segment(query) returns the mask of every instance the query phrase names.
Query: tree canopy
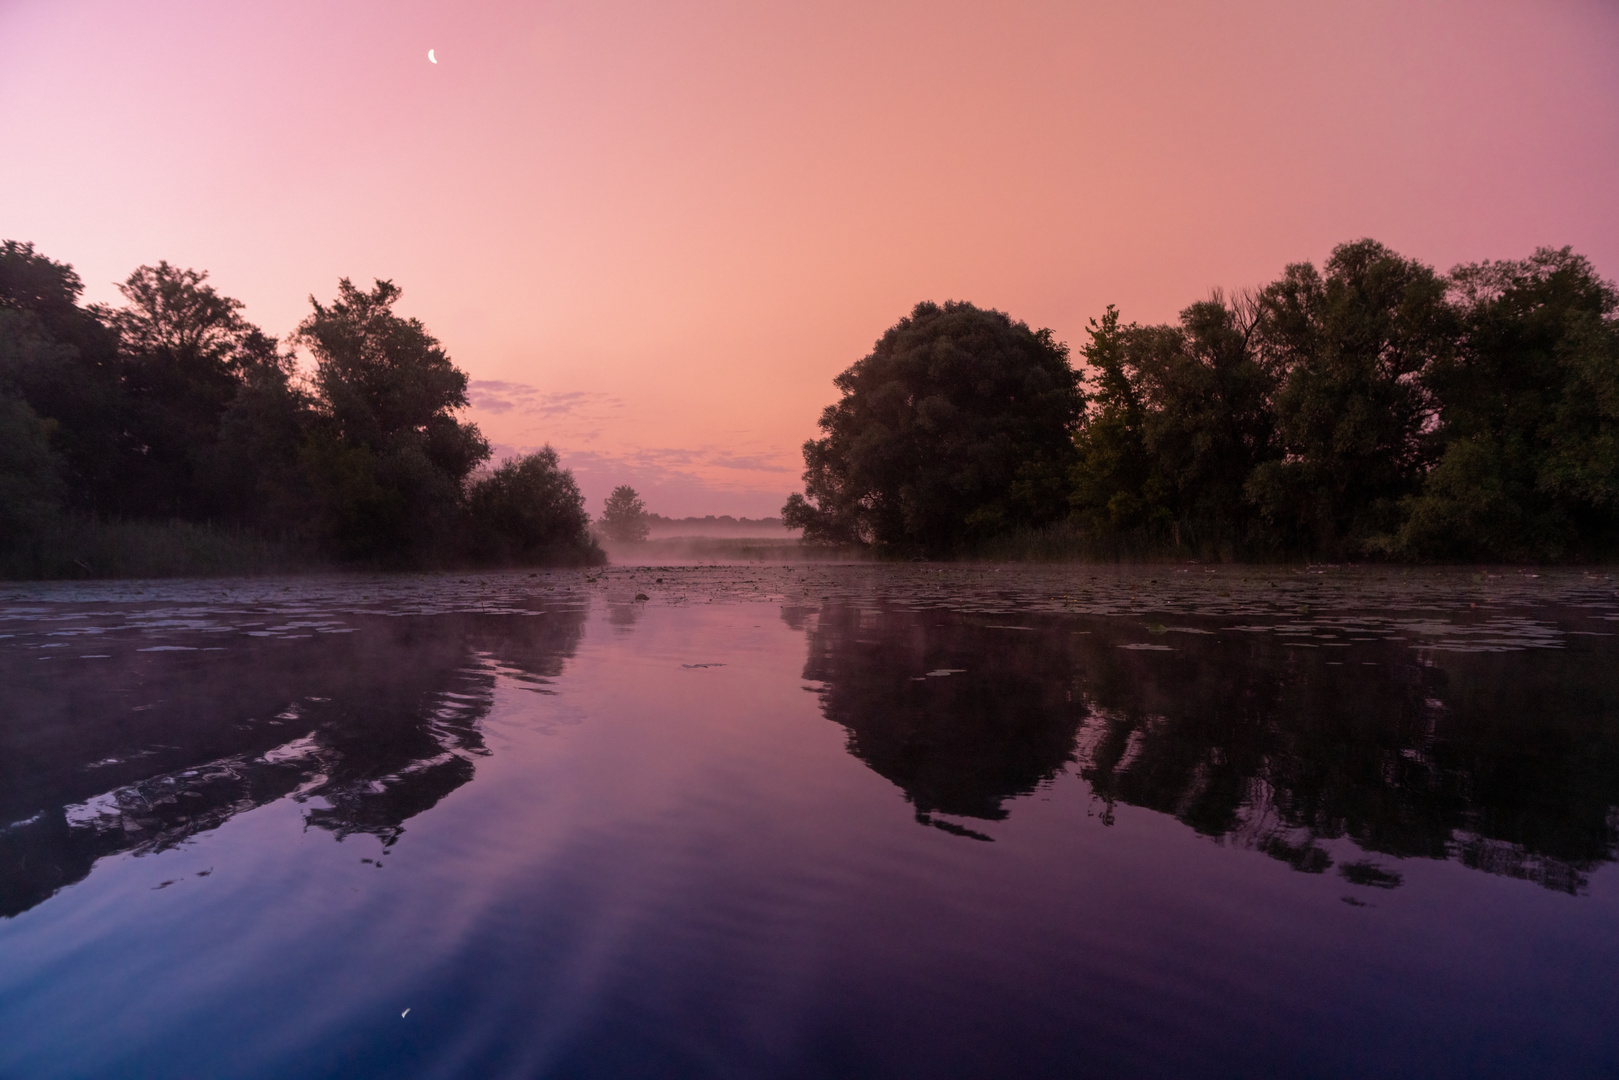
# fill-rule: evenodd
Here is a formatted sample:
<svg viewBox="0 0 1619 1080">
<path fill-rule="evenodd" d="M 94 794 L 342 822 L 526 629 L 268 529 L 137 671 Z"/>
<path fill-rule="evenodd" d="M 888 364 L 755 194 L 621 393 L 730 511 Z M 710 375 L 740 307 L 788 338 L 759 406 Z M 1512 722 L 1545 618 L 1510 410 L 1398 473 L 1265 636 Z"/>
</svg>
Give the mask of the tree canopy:
<svg viewBox="0 0 1619 1080">
<path fill-rule="evenodd" d="M 402 291 L 390 281 L 377 281 L 368 293 L 342 278 L 337 299 L 327 306 L 311 297 L 312 312 L 297 329 L 296 341 L 310 349 L 316 362 L 317 421 L 304 454 L 327 536 L 353 555 L 388 558 L 408 555 L 413 547 L 433 542 L 450 526 L 464 480 L 491 452 L 477 426 L 457 420 L 454 412 L 467 404 L 467 376 L 452 364 L 445 350 L 418 320 L 399 317 L 392 309 Z"/>
<path fill-rule="evenodd" d="M 1062 515 L 1067 473 L 1075 455 L 1072 434 L 1083 404 L 1078 377 L 1068 363 L 1068 349 L 1047 330 L 1033 330 L 1001 312 L 954 301 L 941 305 L 924 301 L 880 338 L 872 352 L 835 379 L 842 398 L 825 410 L 818 424 L 827 435 L 805 443 L 805 494 L 792 494 L 783 510 L 784 525 L 803 529 L 807 539 L 835 542 L 865 541 L 890 549 L 941 554 L 1015 526 L 1042 524 Z"/>
<path fill-rule="evenodd" d="M 591 561 L 597 553 L 588 538 L 588 518 L 583 497 L 571 473 L 560 467 L 557 452 L 548 445 L 539 451 L 505 460 L 496 470 L 472 484 L 468 496 L 468 515 L 478 526 L 473 532 L 474 554 L 481 562 L 506 565 L 534 562 Z"/>
<path fill-rule="evenodd" d="M 1004 315 L 963 304 L 921 305 L 834 382 L 842 395 L 820 418 L 825 437 L 805 443 L 805 493 L 790 495 L 783 520 L 812 540 L 871 543 L 892 552 L 968 552 L 1016 528 L 1058 521 L 1092 553 L 1178 551 L 1217 558 L 1555 559 L 1609 557 L 1619 551 L 1619 290 L 1571 249 L 1542 249 L 1526 260 L 1462 265 L 1445 274 L 1367 239 L 1335 247 L 1323 266 L 1297 262 L 1267 286 L 1191 303 L 1171 325 L 1127 324 L 1114 306 L 1090 323 L 1078 373 L 1067 370 L 1067 349 Z"/>
<path fill-rule="evenodd" d="M 0 566 L 85 566 L 48 537 L 87 536 L 100 525 L 145 519 L 226 526 L 328 558 L 391 566 L 600 560 L 576 485 L 549 448 L 475 477 L 490 448 L 477 428 L 458 416 L 467 403 L 467 377 L 420 322 L 395 313 L 399 287 L 382 280 L 365 292 L 343 279 L 332 303 L 311 300 L 312 312 L 285 344 L 244 320 L 240 301 L 217 292 L 204 272 L 159 263 L 137 268 L 120 287 L 124 305 L 81 307 L 78 274 L 24 243 L 0 245 Z M 300 371 L 295 349 L 302 346 L 314 360 L 313 371 Z"/>
</svg>

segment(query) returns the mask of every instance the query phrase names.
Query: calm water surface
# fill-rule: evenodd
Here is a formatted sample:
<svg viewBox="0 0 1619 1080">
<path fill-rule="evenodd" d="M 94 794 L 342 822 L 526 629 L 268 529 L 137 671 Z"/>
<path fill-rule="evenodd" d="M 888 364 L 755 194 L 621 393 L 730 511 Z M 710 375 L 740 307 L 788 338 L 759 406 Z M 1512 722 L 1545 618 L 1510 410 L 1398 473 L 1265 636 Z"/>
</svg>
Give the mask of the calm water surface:
<svg viewBox="0 0 1619 1080">
<path fill-rule="evenodd" d="M 1619 1064 L 1619 596 L 1610 574 L 809 565 L 458 576 L 0 586 L 0 1077 L 555 1077 L 1614 1076 Z"/>
</svg>

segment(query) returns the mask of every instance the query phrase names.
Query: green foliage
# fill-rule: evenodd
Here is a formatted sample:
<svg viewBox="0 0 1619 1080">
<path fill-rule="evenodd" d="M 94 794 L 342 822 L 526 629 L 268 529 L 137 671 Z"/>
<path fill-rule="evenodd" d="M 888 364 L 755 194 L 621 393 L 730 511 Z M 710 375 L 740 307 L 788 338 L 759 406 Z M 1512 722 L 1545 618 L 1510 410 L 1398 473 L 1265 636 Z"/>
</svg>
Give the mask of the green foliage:
<svg viewBox="0 0 1619 1080">
<path fill-rule="evenodd" d="M 1162 540 L 1195 548 L 1227 551 L 1248 541 L 1253 519 L 1243 495 L 1244 478 L 1272 452 L 1275 429 L 1268 402 L 1275 383 L 1257 359 L 1253 348 L 1254 304 L 1246 302 L 1228 303 L 1219 294 L 1182 312 L 1179 326 L 1120 326 L 1118 311 L 1110 306 L 1099 323 L 1092 319 L 1089 342 L 1081 351 L 1096 380 L 1089 409 L 1075 440 L 1078 459 L 1073 470 L 1070 500 L 1077 518 L 1098 536 L 1135 536 L 1139 544 Z"/>
<path fill-rule="evenodd" d="M 1084 405 L 1064 470 L 1052 469 L 1059 456 L 1006 436 L 1005 417 L 1019 415 L 1023 433 L 1037 429 L 1038 395 L 1002 395 L 992 378 L 974 384 L 952 360 L 989 341 L 988 354 L 1006 356 L 1010 320 L 963 305 L 921 306 L 836 382 L 844 397 L 822 416 L 824 438 L 805 444 L 805 493 L 790 496 L 782 517 L 811 541 L 874 544 L 891 552 L 974 552 L 1024 557 L 1525 559 L 1604 558 L 1619 554 L 1619 291 L 1570 249 L 1543 249 L 1527 260 L 1461 266 L 1444 276 L 1369 239 L 1337 246 L 1322 268 L 1296 263 L 1264 289 L 1193 303 L 1170 325 L 1125 324 L 1113 306 L 1091 323 L 1083 354 L 1089 399 L 1074 376 L 1068 392 Z M 974 318 L 1002 320 L 998 332 L 959 327 Z"/>
<path fill-rule="evenodd" d="M 25 402 L 0 393 L 0 550 L 14 547 L 39 532 L 57 516 L 64 491 L 61 459 L 51 448 L 49 436 L 50 425 L 40 419 Z"/>
<path fill-rule="evenodd" d="M 1566 249 L 1540 249 L 1528 260 L 1462 265 L 1450 274 L 1463 326 L 1462 347 L 1427 372 L 1427 381 L 1440 405 L 1442 455 L 1419 494 L 1406 501 L 1407 519 L 1386 545 L 1388 552 L 1405 557 L 1511 559 L 1561 558 L 1574 553 L 1613 554 L 1619 516 L 1619 293 L 1583 258 Z"/>
<path fill-rule="evenodd" d="M 210 504 L 224 520 L 249 526 L 269 535 L 308 539 L 300 527 L 314 498 L 312 484 L 302 468 L 305 447 L 309 444 L 316 418 L 313 397 L 297 378 L 293 355 L 276 351 L 274 340 L 260 335 L 245 342 L 245 350 L 259 354 L 242 368 L 232 400 L 220 415 L 213 453 L 201 464 L 200 478 Z"/>
<path fill-rule="evenodd" d="M 1308 263 L 1292 265 L 1259 296 L 1257 335 L 1263 363 L 1278 385 L 1272 402 L 1280 455 L 1256 467 L 1246 488 L 1280 548 L 1336 557 L 1363 553 L 1374 539 L 1399 526 L 1401 500 L 1416 493 L 1433 458 L 1437 404 L 1422 376 L 1453 353 L 1458 330 L 1444 279 L 1422 264 L 1399 256 L 1371 240 L 1336 247 L 1321 273 Z"/>
<path fill-rule="evenodd" d="M 76 305 L 83 286 L 73 269 L 36 253 L 30 243 L 0 242 L 0 391 L 27 403 L 38 416 L 52 421 L 49 432 L 52 448 L 62 456 L 68 497 L 78 508 L 91 511 L 109 506 L 121 492 L 123 420 L 117 366 L 117 336 L 90 313 Z"/>
<path fill-rule="evenodd" d="M 560 467 L 556 451 L 547 445 L 541 451 L 504 461 L 497 469 L 471 486 L 467 502 L 468 526 L 473 556 L 482 562 L 503 565 L 558 563 L 591 565 L 605 562 L 605 557 L 588 534 L 589 521 L 583 498 L 571 473 Z"/>
<path fill-rule="evenodd" d="M 1100 321 L 1090 320 L 1089 341 L 1080 352 L 1092 372 L 1093 386 L 1081 426 L 1074 436 L 1077 458 L 1071 469 L 1071 503 L 1075 516 L 1090 530 L 1100 535 L 1138 529 L 1149 524 L 1162 524 L 1173 517 L 1163 504 L 1165 488 L 1146 445 L 1145 423 L 1146 411 L 1130 356 L 1130 344 L 1139 331 L 1135 325 L 1120 326 L 1118 310 L 1110 304 Z"/>
<path fill-rule="evenodd" d="M 855 540 L 875 543 L 889 550 L 949 554 L 1012 527 L 1043 523 L 1062 514 L 1068 470 L 1074 458 L 1072 432 L 1083 404 L 1078 377 L 1068 364 L 1068 349 L 1046 330 L 1033 331 L 1002 313 L 952 301 L 942 306 L 924 302 L 882 336 L 873 351 L 834 380 L 842 396 L 818 421 L 826 437 L 805 443 L 805 495 L 791 495 L 782 513 L 785 526 L 803 529 L 806 540 L 839 543 Z"/>
<path fill-rule="evenodd" d="M 643 542 L 650 533 L 650 525 L 644 504 L 632 487 L 620 485 L 613 490 L 605 500 L 601 523 L 603 530 L 610 539 L 620 542 Z"/>
</svg>

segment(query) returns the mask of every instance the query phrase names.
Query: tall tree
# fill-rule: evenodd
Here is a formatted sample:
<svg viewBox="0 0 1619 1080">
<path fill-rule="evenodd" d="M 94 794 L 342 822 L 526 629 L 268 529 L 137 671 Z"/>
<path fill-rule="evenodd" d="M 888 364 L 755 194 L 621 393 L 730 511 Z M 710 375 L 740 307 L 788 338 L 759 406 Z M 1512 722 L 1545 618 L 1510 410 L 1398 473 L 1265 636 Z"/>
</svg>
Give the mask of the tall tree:
<svg viewBox="0 0 1619 1080">
<path fill-rule="evenodd" d="M 216 444 L 199 473 L 209 503 L 224 519 L 253 527 L 261 532 L 290 539 L 307 539 L 306 511 L 314 498 L 300 458 L 315 421 L 314 400 L 298 374 L 294 353 L 281 350 L 273 337 L 254 334 L 243 340 L 239 351 L 245 355 L 234 396 L 219 418 Z"/>
<path fill-rule="evenodd" d="M 155 266 L 139 266 L 119 288 L 127 303 L 123 307 L 94 309 L 119 336 L 126 466 L 120 510 L 138 516 L 213 517 L 222 512 L 202 476 L 216 453 L 221 419 L 254 367 L 274 360 L 274 342 L 240 316 L 242 302 L 219 294 L 207 281 L 208 273 L 175 267 L 162 260 Z"/>
<path fill-rule="evenodd" d="M 339 296 L 328 306 L 310 297 L 314 311 L 299 326 L 295 340 L 309 348 L 316 361 L 314 382 L 320 416 L 304 454 L 305 467 L 322 509 L 324 538 L 343 555 L 393 561 L 424 557 L 446 540 L 460 513 L 463 484 L 470 472 L 490 455 L 490 447 L 475 425 L 458 420 L 456 412 L 467 405 L 467 378 L 418 319 L 401 317 L 392 310 L 402 291 L 390 281 L 377 280 L 369 292 L 358 290 L 346 277 L 339 282 Z"/>
<path fill-rule="evenodd" d="M 1418 557 L 1508 559 L 1560 558 L 1572 553 L 1613 554 L 1619 538 L 1619 288 L 1599 277 L 1588 260 L 1567 249 L 1540 249 L 1530 259 L 1459 265 L 1450 275 L 1464 330 L 1459 350 L 1436 365 L 1426 378 L 1439 403 L 1443 452 L 1419 495 L 1408 501 L 1409 516 L 1389 548 L 1395 554 Z"/>
<path fill-rule="evenodd" d="M 1415 493 L 1433 456 L 1436 407 L 1423 374 L 1453 349 L 1457 331 L 1445 281 L 1426 265 L 1402 258 L 1375 241 L 1363 240 L 1336 247 L 1320 273 L 1309 263 L 1294 264 L 1260 295 L 1258 336 L 1262 359 L 1279 386 L 1273 400 L 1281 458 L 1260 465 L 1247 488 L 1280 544 L 1332 556 L 1359 554 L 1399 526 L 1401 499 Z"/>
<path fill-rule="evenodd" d="M 1068 363 L 1068 349 L 1047 330 L 1034 330 L 1000 312 L 963 302 L 922 303 L 880 338 L 872 353 L 836 377 L 842 399 L 827 408 L 818 422 L 826 437 L 805 443 L 805 495 L 792 494 L 782 512 L 785 526 L 804 529 L 807 539 L 870 541 L 892 549 L 945 554 L 1014 526 L 1042 524 L 1062 514 L 1068 470 L 1074 458 L 1072 434 L 1083 404 L 1078 376 Z"/>
<path fill-rule="evenodd" d="M 40 255 L 31 243 L 0 242 L 0 391 L 26 402 L 33 414 L 47 422 L 46 431 L 53 450 L 62 456 L 67 497 L 83 509 L 94 510 L 109 505 L 120 492 L 120 447 L 124 422 L 121 412 L 116 334 L 78 304 L 83 284 L 70 266 Z"/>
<path fill-rule="evenodd" d="M 1256 358 L 1252 339 L 1257 318 L 1254 300 L 1240 297 L 1230 303 L 1218 293 L 1182 311 L 1179 325 L 1144 336 L 1138 368 L 1149 411 L 1145 425 L 1146 440 L 1171 491 L 1178 521 L 1196 543 L 1233 550 L 1247 540 L 1249 514 L 1242 488 L 1250 472 L 1273 454 L 1274 424 L 1269 407 L 1274 381 Z"/>
<path fill-rule="evenodd" d="M 1096 379 L 1088 413 L 1076 441 L 1080 460 L 1074 472 L 1071 501 L 1081 521 L 1094 532 L 1104 533 L 1151 527 L 1198 547 L 1234 552 L 1248 540 L 1250 514 L 1242 488 L 1251 471 L 1273 453 L 1274 427 L 1268 404 L 1274 383 L 1256 357 L 1252 342 L 1256 303 L 1249 297 L 1229 302 L 1219 293 L 1182 311 L 1179 325 L 1120 327 L 1116 309 L 1110 307 L 1099 324 L 1092 320 L 1091 339 L 1082 352 Z"/>
<path fill-rule="evenodd" d="M 1077 459 L 1072 467 L 1070 501 L 1075 517 L 1093 533 L 1114 533 L 1172 521 L 1173 513 L 1166 505 L 1166 486 L 1148 449 L 1145 430 L 1147 412 L 1131 353 L 1140 329 L 1134 324 L 1121 326 L 1118 310 L 1110 304 L 1100 322 L 1092 318 L 1088 329 L 1089 339 L 1080 352 L 1091 373 L 1092 389 L 1075 439 Z"/>
</svg>

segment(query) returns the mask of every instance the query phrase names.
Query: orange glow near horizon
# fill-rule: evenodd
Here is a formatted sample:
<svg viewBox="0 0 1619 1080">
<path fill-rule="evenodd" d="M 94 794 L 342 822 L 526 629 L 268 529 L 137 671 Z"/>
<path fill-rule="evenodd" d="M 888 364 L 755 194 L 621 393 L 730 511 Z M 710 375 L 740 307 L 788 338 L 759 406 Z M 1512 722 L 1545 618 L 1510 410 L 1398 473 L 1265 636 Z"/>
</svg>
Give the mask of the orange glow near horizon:
<svg viewBox="0 0 1619 1080">
<path fill-rule="evenodd" d="M 835 393 L 830 381 L 919 299 L 964 299 L 1003 310 L 1078 346 L 1087 320 L 1115 302 L 1127 320 L 1164 321 L 1212 288 L 1254 285 L 1364 235 L 1439 267 L 1570 244 L 1619 277 L 1619 7 L 1595 0 L 1322 3 L 1161 0 L 1132 3 L 537 3 L 288 2 L 272 5 L 9 0 L 0 4 L 0 231 L 80 270 L 90 300 L 115 301 L 114 281 L 159 258 L 204 270 L 267 331 L 284 335 L 341 278 L 388 278 L 474 381 L 472 416 L 504 453 L 552 443 L 578 475 L 595 514 L 612 485 L 630 482 L 660 514 L 773 514 L 799 480 L 799 446 Z"/>
</svg>

